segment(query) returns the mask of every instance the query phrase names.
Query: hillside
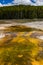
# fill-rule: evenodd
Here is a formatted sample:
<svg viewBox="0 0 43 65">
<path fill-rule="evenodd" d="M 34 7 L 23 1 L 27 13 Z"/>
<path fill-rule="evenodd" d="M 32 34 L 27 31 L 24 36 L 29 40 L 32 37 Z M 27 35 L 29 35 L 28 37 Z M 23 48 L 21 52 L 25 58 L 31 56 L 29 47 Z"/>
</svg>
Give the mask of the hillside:
<svg viewBox="0 0 43 65">
<path fill-rule="evenodd" d="M 36 18 L 40 19 L 43 19 L 43 6 L 32 6 L 26 5 L 28 6 L 22 5 L 18 5 L 20 6 L 10 6 L 4 7 L 0 7 L 0 19 L 38 19 Z M 40 15 L 39 16 L 39 14 L 40 14 Z"/>
</svg>

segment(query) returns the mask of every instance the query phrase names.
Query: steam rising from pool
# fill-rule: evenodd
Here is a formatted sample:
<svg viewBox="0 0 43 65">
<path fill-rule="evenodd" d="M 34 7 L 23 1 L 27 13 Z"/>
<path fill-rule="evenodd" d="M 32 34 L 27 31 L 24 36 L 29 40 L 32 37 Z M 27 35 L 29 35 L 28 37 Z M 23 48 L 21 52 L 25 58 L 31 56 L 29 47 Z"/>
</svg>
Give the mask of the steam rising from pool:
<svg viewBox="0 0 43 65">
<path fill-rule="evenodd" d="M 37 36 L 37 38 L 41 39 L 42 40 L 43 40 L 43 36 Z"/>
<path fill-rule="evenodd" d="M 1 33 L 0 34 L 0 39 L 5 37 L 5 34 Z"/>
</svg>

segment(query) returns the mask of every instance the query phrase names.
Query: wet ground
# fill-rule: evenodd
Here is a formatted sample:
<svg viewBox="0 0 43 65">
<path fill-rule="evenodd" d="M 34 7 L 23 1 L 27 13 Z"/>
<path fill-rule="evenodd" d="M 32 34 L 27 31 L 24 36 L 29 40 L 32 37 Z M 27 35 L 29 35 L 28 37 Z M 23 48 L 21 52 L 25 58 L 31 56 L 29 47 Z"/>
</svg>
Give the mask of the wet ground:
<svg viewBox="0 0 43 65">
<path fill-rule="evenodd" d="M 26 22 L 26 23 L 24 22 L 24 23 L 21 23 L 19 22 L 19 23 L 15 22 L 12 23 L 11 21 L 10 23 L 7 24 L 6 22 L 5 24 L 0 24 L 0 54 L 3 51 L 4 52 L 6 48 L 7 50 L 10 49 L 11 52 L 11 50 L 10 47 L 14 48 L 13 47 L 16 48 L 17 51 L 15 53 L 17 52 L 19 53 L 24 50 L 24 51 L 26 50 L 28 50 L 26 51 L 27 53 L 30 52 L 28 51 L 29 49 L 28 49 L 28 44 L 30 43 L 30 44 L 33 44 L 34 45 L 35 44 L 36 46 L 34 47 L 35 49 L 34 50 L 32 49 L 32 57 L 34 57 L 34 59 L 32 59 L 32 62 L 33 62 L 31 65 L 43 65 L 43 21 L 40 21 L 40 22 L 39 21 L 36 21 L 36 22 Z M 27 31 L 24 32 L 24 31 L 21 32 L 19 31 L 20 32 L 12 31 L 12 29 L 15 29 L 16 28 L 17 31 L 18 29 L 17 29 L 18 27 L 13 27 L 13 28 L 11 28 L 12 26 L 15 26 L 15 25 L 17 26 L 20 25 L 21 26 L 21 28 L 19 28 L 19 30 L 23 28 L 23 26 L 27 26 L 25 27 L 27 29 L 26 27 L 28 27 L 28 28 L 31 27 L 31 28 L 35 28 L 35 30 L 29 31 L 27 32 Z M 23 47 L 22 48 L 23 50 L 21 50 L 21 48 L 18 47 L 20 45 L 20 47 L 23 45 Z M 27 55 L 25 55 L 25 52 L 21 53 L 24 54 L 27 59 Z M 11 29 L 6 29 L 10 27 Z M 20 56 L 19 57 L 22 57 L 23 55 Z M 17 50 L 17 47 L 19 50 Z M 21 43 L 21 45 L 19 43 Z M 20 52 L 18 52 L 20 50 Z M 9 21 L 6 21 L 9 22 Z M 15 48 L 14 51 L 15 51 Z M 2 55 L 3 53 L 1 54 Z M 5 30 L 7 30 L 5 31 Z M 11 56 L 9 55 L 9 56 Z M 37 29 L 37 30 L 36 30 Z M 39 30 L 40 29 L 40 30 Z M 19 44 L 19 45 L 18 44 Z M 32 47 L 32 46 L 31 46 Z M 30 47 L 29 47 L 30 48 Z M 26 48 L 26 49 L 25 48 Z M 3 49 L 4 49 L 4 50 Z M 25 49 L 25 50 L 24 49 Z M 11 53 L 12 54 L 12 53 Z M 4 57 L 4 56 L 3 56 Z M 15 56 L 14 57 L 15 57 Z M 16 56 L 17 57 L 17 56 Z M 1 64 L 0 65 L 1 65 Z"/>
</svg>

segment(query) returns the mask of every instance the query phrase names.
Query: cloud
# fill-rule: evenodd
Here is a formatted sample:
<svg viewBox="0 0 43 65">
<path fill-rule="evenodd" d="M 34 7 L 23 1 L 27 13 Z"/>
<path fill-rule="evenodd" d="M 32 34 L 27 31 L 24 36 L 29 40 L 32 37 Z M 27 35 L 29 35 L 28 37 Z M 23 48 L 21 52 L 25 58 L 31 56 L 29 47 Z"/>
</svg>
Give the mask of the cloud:
<svg viewBox="0 0 43 65">
<path fill-rule="evenodd" d="M 39 5 L 43 5 L 43 0 L 14 0 L 13 3 L 20 4 L 31 5 L 35 5 L 35 6 Z M 32 1 L 33 1 L 33 2 L 32 3 Z M 35 2 L 35 3 L 34 4 L 34 2 Z"/>
<path fill-rule="evenodd" d="M 12 0 L 12 2 L 11 3 L 3 4 L 0 3 L 0 7 L 7 6 L 17 5 L 21 4 L 30 5 L 38 6 L 39 4 L 39 6 L 43 5 L 43 0 Z M 35 1 L 35 3 L 33 2 L 31 1 Z"/>
<path fill-rule="evenodd" d="M 14 0 L 13 2 L 17 4 L 29 4 L 30 0 Z"/>
<path fill-rule="evenodd" d="M 36 5 L 40 5 L 39 6 L 43 5 L 43 0 L 37 0 L 37 1 Z"/>
<path fill-rule="evenodd" d="M 4 7 L 3 6 L 0 2 L 0 7 Z"/>
<path fill-rule="evenodd" d="M 13 5 L 9 3 L 7 4 L 1 4 L 0 2 L 0 7 L 6 6 L 10 6 Z"/>
<path fill-rule="evenodd" d="M 9 3 L 5 4 L 0 3 L 0 7 L 6 6 L 10 6 L 15 5 L 13 3 Z"/>
</svg>

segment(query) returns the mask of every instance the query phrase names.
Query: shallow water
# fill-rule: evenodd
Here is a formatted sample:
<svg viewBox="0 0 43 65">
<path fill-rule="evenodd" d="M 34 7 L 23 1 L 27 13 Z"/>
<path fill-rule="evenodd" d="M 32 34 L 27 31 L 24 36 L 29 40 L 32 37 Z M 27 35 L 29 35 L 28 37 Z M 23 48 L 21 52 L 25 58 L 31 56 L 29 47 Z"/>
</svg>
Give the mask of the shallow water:
<svg viewBox="0 0 43 65">
<path fill-rule="evenodd" d="M 23 25 L 30 27 L 39 29 L 43 30 L 43 21 L 39 21 L 41 22 L 37 21 L 35 22 L 30 22 L 22 24 Z"/>
<path fill-rule="evenodd" d="M 22 23 L 12 22 L 8 24 L 4 23 L 6 24 L 0 24 L 0 30 L 6 29 L 6 27 L 14 26 L 17 25 L 21 25 L 34 28 L 43 30 L 43 21 L 37 21 L 33 22 L 34 21 L 30 22 Z M 4 34 L 0 34 L 0 38 L 4 37 Z M 38 36 L 39 39 L 43 39 L 43 36 Z"/>
<path fill-rule="evenodd" d="M 32 22 L 34 21 L 30 22 L 22 23 L 17 22 L 19 23 L 15 22 L 14 22 L 7 24 L 1 24 L 0 26 L 1 28 L 11 26 L 19 25 L 23 25 L 29 27 L 35 28 L 43 30 L 43 21 L 38 21 Z"/>
</svg>

